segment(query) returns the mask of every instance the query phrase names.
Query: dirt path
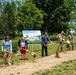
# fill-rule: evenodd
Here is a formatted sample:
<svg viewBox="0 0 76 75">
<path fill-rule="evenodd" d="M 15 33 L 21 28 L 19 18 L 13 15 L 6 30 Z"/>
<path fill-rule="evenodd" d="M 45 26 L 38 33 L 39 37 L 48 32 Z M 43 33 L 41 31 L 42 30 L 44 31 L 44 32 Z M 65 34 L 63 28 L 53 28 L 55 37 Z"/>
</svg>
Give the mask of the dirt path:
<svg viewBox="0 0 76 75">
<path fill-rule="evenodd" d="M 72 60 L 76 59 L 76 50 L 72 51 L 69 51 L 65 53 L 64 51 L 64 53 L 60 53 L 61 58 L 55 58 L 55 54 L 50 56 L 40 58 L 34 61 L 37 61 L 33 63 L 31 62 L 24 62 L 23 64 L 19 65 L 15 65 L 9 66 L 5 68 L 6 67 L 0 68 L 0 75 L 31 75 L 31 73 L 38 71 L 43 71 L 43 70 L 51 68 L 51 67 L 59 64 L 65 61 Z"/>
</svg>

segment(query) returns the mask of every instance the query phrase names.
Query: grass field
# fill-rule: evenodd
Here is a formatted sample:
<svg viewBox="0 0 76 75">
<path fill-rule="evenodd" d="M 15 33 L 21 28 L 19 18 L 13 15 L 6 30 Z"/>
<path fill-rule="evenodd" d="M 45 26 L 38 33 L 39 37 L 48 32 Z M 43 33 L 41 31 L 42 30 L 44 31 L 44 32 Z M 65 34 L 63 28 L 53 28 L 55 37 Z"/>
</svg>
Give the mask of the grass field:
<svg viewBox="0 0 76 75">
<path fill-rule="evenodd" d="M 74 60 L 72 61 L 64 62 L 60 65 L 53 67 L 50 69 L 48 69 L 44 71 L 40 72 L 36 72 L 31 75 L 76 75 L 76 60 Z"/>
</svg>

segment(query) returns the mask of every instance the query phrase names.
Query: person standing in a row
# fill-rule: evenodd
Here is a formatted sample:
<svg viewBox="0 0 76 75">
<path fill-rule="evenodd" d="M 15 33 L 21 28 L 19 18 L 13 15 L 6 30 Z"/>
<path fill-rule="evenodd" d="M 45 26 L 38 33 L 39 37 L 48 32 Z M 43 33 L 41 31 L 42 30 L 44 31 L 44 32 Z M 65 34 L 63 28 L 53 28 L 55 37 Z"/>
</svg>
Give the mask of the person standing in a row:
<svg viewBox="0 0 76 75">
<path fill-rule="evenodd" d="M 21 57 L 22 60 L 26 60 L 26 50 L 28 49 L 28 45 L 27 40 L 26 41 L 24 36 L 18 41 L 18 45 L 20 49 Z"/>
<path fill-rule="evenodd" d="M 68 48 L 73 50 L 74 48 L 74 38 L 73 33 L 69 33 L 71 34 L 68 36 L 68 38 L 70 42 L 70 48 Z"/>
<path fill-rule="evenodd" d="M 62 51 L 63 50 L 63 46 L 64 36 L 64 31 L 60 31 L 62 32 L 57 35 L 58 39 L 57 43 L 56 56 L 57 57 L 61 57 L 59 55 L 59 51 Z"/>
<path fill-rule="evenodd" d="M 6 64 L 7 63 L 6 60 L 8 61 L 8 65 L 11 65 L 12 60 L 11 62 L 12 58 L 12 41 L 11 41 L 9 36 L 6 36 L 4 40 L 2 42 L 2 49 L 4 52 L 3 60 L 3 64 Z"/>
<path fill-rule="evenodd" d="M 44 35 L 42 35 L 41 39 L 42 51 L 42 56 L 44 56 L 44 52 L 45 50 L 45 55 L 48 56 L 48 52 L 47 47 L 48 41 L 51 42 L 51 41 L 47 33 L 46 31 Z"/>
</svg>

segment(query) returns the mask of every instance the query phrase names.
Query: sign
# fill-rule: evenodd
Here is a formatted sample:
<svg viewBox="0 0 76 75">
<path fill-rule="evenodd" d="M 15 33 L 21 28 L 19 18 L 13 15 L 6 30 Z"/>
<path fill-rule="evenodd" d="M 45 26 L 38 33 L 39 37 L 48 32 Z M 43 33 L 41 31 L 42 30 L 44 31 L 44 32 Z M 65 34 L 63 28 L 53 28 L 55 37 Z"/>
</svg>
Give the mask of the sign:
<svg viewBox="0 0 76 75">
<path fill-rule="evenodd" d="M 23 36 L 27 38 L 25 39 L 29 42 L 27 43 L 37 43 L 41 42 L 41 31 L 39 30 L 22 30 Z"/>
</svg>

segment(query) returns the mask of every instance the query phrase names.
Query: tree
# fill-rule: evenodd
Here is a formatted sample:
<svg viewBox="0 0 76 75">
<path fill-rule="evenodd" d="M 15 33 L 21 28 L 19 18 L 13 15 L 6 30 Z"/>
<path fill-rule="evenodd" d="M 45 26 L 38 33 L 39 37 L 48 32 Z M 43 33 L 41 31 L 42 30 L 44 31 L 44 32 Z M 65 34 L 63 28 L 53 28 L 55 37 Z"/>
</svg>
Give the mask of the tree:
<svg viewBox="0 0 76 75">
<path fill-rule="evenodd" d="M 61 0 L 63 1 L 59 0 L 33 0 L 33 3 L 36 4 L 37 8 L 41 10 L 42 10 L 43 14 L 43 19 L 44 23 L 42 27 L 42 31 L 46 31 L 44 30 L 49 31 L 52 33 L 59 32 L 62 30 L 64 30 L 64 31 L 69 28 L 68 23 L 66 23 L 70 20 L 70 16 L 69 15 L 71 11 L 72 1 L 73 0 Z"/>
<path fill-rule="evenodd" d="M 0 24 L 4 26 L 4 32 L 3 30 L 4 35 L 7 35 L 14 36 L 14 28 L 15 18 L 15 14 L 16 8 L 15 10 L 16 5 L 13 1 L 11 2 L 4 2 L 3 5 L 2 9 L 3 7 L 1 14 L 1 18 L 2 22 L 1 20 L 2 24 Z"/>
<path fill-rule="evenodd" d="M 2 17 L 2 13 L 1 15 L 2 9 L 2 1 L 0 1 L 0 39 L 3 39 L 4 35 L 3 37 L 4 26 L 2 20 L 3 22 Z"/>
<path fill-rule="evenodd" d="M 75 29 L 76 31 L 76 0 L 73 0 L 73 4 L 71 14 L 70 13 L 71 18 L 69 23 L 71 28 Z"/>
<path fill-rule="evenodd" d="M 32 3 L 32 1 L 25 1 L 23 5 L 22 3 L 22 6 L 21 6 L 19 11 L 18 12 L 16 17 L 17 19 L 16 20 L 15 27 L 20 31 L 26 29 L 37 29 L 37 30 L 41 28 L 43 21 L 43 15 L 40 10 L 37 9 L 39 8 L 36 8 L 35 4 Z"/>
</svg>

